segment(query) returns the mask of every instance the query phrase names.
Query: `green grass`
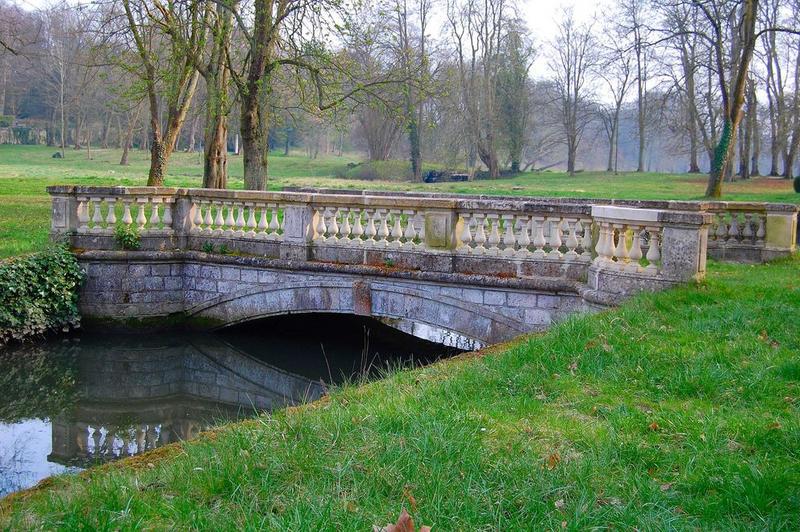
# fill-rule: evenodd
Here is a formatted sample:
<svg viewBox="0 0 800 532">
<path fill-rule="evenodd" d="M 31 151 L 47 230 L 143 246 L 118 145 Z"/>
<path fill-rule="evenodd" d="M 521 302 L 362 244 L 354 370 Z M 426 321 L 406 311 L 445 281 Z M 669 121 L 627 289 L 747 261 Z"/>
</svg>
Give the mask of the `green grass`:
<svg viewBox="0 0 800 532">
<path fill-rule="evenodd" d="M 378 382 L 335 390 L 328 401 L 221 428 L 204 439 L 180 445 L 170 458 L 147 457 L 92 472 L 86 478 L 60 477 L 50 487 L 6 503 L 0 512 L 0 528 L 127 529 L 182 529 L 365 530 L 393 519 L 406 506 L 417 521 L 441 530 L 620 529 L 800 530 L 800 258 L 796 258 L 761 266 L 712 264 L 709 279 L 702 284 L 639 297 L 617 310 L 569 319 L 542 335 L 519 339 L 482 357 L 464 357 L 417 370 L 397 372 Z"/>
<path fill-rule="evenodd" d="M 328 156 L 312 160 L 300 155 L 271 154 L 269 189 L 276 190 L 288 186 L 330 187 L 352 189 L 419 190 L 458 193 L 642 199 L 701 199 L 705 186 L 705 176 L 681 174 L 646 174 L 628 173 L 615 176 L 602 172 L 584 172 L 572 177 L 560 172 L 527 174 L 511 179 L 457 183 L 428 184 L 332 178 L 348 164 L 359 159 L 353 155 L 342 157 Z M 118 166 L 120 150 L 92 150 L 92 160 L 87 159 L 85 151 L 67 151 L 66 160 L 52 159 L 55 149 L 37 146 L 18 146 L 0 145 L 0 258 L 42 249 L 48 238 L 49 216 L 49 201 L 44 187 L 55 184 L 118 185 L 145 185 L 150 154 L 132 150 L 129 167 Z M 800 194 L 793 193 L 790 180 L 760 179 L 724 185 L 725 199 L 800 203 Z M 180 152 L 173 155 L 166 180 L 168 186 L 200 186 L 202 179 L 201 153 L 188 154 Z M 231 188 L 243 188 L 241 157 L 230 157 Z M 397 164 L 383 163 L 379 167 L 393 168 Z"/>
</svg>

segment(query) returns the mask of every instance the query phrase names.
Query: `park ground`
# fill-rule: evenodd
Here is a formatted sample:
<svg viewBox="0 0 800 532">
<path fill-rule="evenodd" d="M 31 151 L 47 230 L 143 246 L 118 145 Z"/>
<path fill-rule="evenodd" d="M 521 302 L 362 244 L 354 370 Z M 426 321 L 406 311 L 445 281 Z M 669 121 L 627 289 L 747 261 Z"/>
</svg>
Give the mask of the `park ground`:
<svg viewBox="0 0 800 532">
<path fill-rule="evenodd" d="M 396 369 L 380 381 L 342 386 L 318 402 L 218 428 L 194 440 L 73 476 L 57 477 L 35 489 L 0 500 L 0 529 L 180 529 L 367 530 L 394 520 L 405 507 L 419 524 L 432 525 L 435 530 L 734 529 L 800 530 L 800 256 L 758 266 L 711 263 L 706 281 L 660 293 L 640 295 L 617 309 L 556 324 L 549 331 L 417 369 Z M 59 183 L 141 185 L 146 179 L 146 154 L 136 153 L 131 167 L 115 167 L 118 152 L 95 152 L 92 162 L 71 151 L 66 161 L 52 161 L 49 150 L 0 147 L 0 256 L 25 252 L 45 246 L 50 209 L 44 186 Z M 270 188 L 302 185 L 592 197 L 697 199 L 703 194 L 703 176 L 584 173 L 572 178 L 559 173 L 532 174 L 504 181 L 430 185 L 336 180 L 331 178 L 348 158 L 307 159 L 294 156 L 272 158 Z M 800 201 L 787 181 L 758 180 L 727 185 L 725 199 Z M 200 179 L 199 155 L 177 154 L 166 184 L 196 187 Z"/>
<path fill-rule="evenodd" d="M 321 401 L 220 428 L 188 442 L 74 476 L 54 478 L 44 486 L 0 501 L 0 529 L 130 530 L 134 529 L 289 530 L 364 530 L 393 521 L 404 507 L 420 522 L 437 530 L 624 529 L 653 530 L 800 530 L 800 319 L 800 259 L 796 257 L 767 265 L 751 266 L 713 263 L 706 282 L 636 298 L 620 308 L 594 316 L 576 316 L 547 332 L 422 368 L 393 372 L 381 381 L 342 387 Z"/>
<path fill-rule="evenodd" d="M 358 156 L 350 154 L 342 157 L 324 156 L 313 160 L 301 155 L 285 156 L 281 153 L 270 155 L 268 188 L 274 191 L 289 186 L 333 187 L 346 189 L 419 190 L 457 193 L 635 199 L 701 199 L 705 188 L 705 176 L 685 174 L 627 173 L 615 175 L 604 172 L 583 172 L 571 177 L 562 172 L 527 173 L 511 179 L 477 181 L 464 183 L 423 184 L 393 181 L 348 179 L 333 177 L 346 171 L 347 163 L 358 162 Z M 145 185 L 150 153 L 135 150 L 131 153 L 129 166 L 119 166 L 120 150 L 91 150 L 89 159 L 85 151 L 67 150 L 65 159 L 53 159 L 54 148 L 0 145 L 0 258 L 42 249 L 48 241 L 50 205 L 45 186 L 59 184 L 109 185 Z M 759 178 L 724 185 L 724 199 L 800 203 L 800 194 L 794 193 L 790 180 Z M 178 153 L 173 155 L 166 180 L 166 186 L 198 187 L 202 180 L 202 153 Z M 242 188 L 241 157 L 232 156 L 230 160 L 230 188 Z"/>
</svg>

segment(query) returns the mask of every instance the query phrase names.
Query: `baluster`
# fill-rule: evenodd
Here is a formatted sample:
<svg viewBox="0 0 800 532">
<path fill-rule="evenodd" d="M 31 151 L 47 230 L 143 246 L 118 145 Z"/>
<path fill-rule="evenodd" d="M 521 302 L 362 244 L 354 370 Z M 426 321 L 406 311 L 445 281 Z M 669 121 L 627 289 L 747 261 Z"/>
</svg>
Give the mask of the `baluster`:
<svg viewBox="0 0 800 532">
<path fill-rule="evenodd" d="M 366 234 L 367 238 L 366 243 L 373 246 L 376 242 L 375 237 L 377 233 L 375 225 L 375 217 L 378 216 L 377 210 L 373 215 L 373 211 L 368 209 L 364 212 L 366 212 L 367 223 Z"/>
<path fill-rule="evenodd" d="M 579 227 L 575 229 L 583 234 L 580 245 L 582 250 L 581 257 L 590 260 L 592 255 L 592 225 L 591 220 L 579 220 L 578 223 Z"/>
<path fill-rule="evenodd" d="M 364 233 L 364 229 L 362 225 L 362 215 L 363 211 L 359 208 L 352 208 L 350 212 L 353 212 L 354 218 L 354 226 L 352 232 L 353 238 L 355 242 L 359 245 L 363 244 L 362 236 Z"/>
<path fill-rule="evenodd" d="M 225 219 L 223 216 L 223 207 L 222 203 L 218 202 L 214 202 L 215 211 L 214 226 L 214 234 L 218 235 L 222 233 L 225 227 Z"/>
<path fill-rule="evenodd" d="M 131 225 L 133 221 L 131 213 L 131 199 L 123 198 L 122 203 L 123 201 L 123 212 L 122 223 L 127 226 Z"/>
<path fill-rule="evenodd" d="M 660 260 L 661 255 L 659 247 L 660 247 L 660 237 L 659 233 L 660 229 L 655 227 L 647 227 L 646 229 L 649 235 L 648 246 L 646 257 L 648 264 L 644 270 L 651 273 L 658 273 L 658 267 L 656 263 Z"/>
<path fill-rule="evenodd" d="M 151 211 L 150 226 L 153 229 L 159 229 L 159 225 L 161 221 L 161 218 L 159 213 L 160 199 L 153 198 L 152 201 Z"/>
<path fill-rule="evenodd" d="M 497 254 L 500 252 L 499 245 L 501 240 L 499 230 L 499 217 L 495 214 L 488 214 L 487 218 L 490 224 L 490 231 L 487 242 L 487 252 L 493 254 Z"/>
<path fill-rule="evenodd" d="M 162 220 L 163 225 L 165 230 L 172 230 L 172 225 L 173 221 L 172 216 L 172 198 L 164 199 L 164 214 Z"/>
<path fill-rule="evenodd" d="M 236 205 L 237 214 L 235 223 L 236 229 L 236 234 L 240 236 L 244 236 L 244 228 L 246 223 L 244 216 L 244 204 L 240 203 Z"/>
<path fill-rule="evenodd" d="M 337 218 L 338 218 L 340 210 L 339 208 L 334 208 L 330 213 L 330 222 L 328 225 L 328 239 L 337 242 L 339 238 L 339 226 Z"/>
<path fill-rule="evenodd" d="M 327 231 L 325 219 L 325 209 L 317 209 L 316 212 L 317 219 L 317 223 L 315 227 L 315 239 L 322 241 L 326 241 L 326 231 Z"/>
<path fill-rule="evenodd" d="M 561 225 L 561 218 L 547 218 L 547 221 L 550 225 L 550 240 L 549 244 L 551 249 L 547 257 L 556 258 L 560 258 L 562 255 L 560 248 L 562 246 Z"/>
<path fill-rule="evenodd" d="M 602 265 L 610 263 L 613 258 L 613 235 L 610 224 L 607 222 L 599 222 L 599 236 L 596 248 L 596 254 L 595 263 Z"/>
<path fill-rule="evenodd" d="M 247 233 L 250 237 L 255 236 L 255 230 L 257 226 L 255 215 L 255 206 L 252 202 L 245 203 L 248 211 L 247 221 L 246 225 L 248 229 Z"/>
<path fill-rule="evenodd" d="M 474 239 L 476 245 L 472 250 L 476 253 L 482 254 L 486 252 L 485 244 L 487 240 L 485 230 L 486 217 L 482 214 L 478 213 L 473 216 L 476 224 L 476 231 Z"/>
<path fill-rule="evenodd" d="M 615 224 L 617 231 L 617 242 L 614 253 L 617 259 L 617 264 L 621 269 L 625 269 L 630 259 L 627 244 L 627 230 L 624 224 Z"/>
<path fill-rule="evenodd" d="M 206 216 L 203 222 L 204 227 L 203 229 L 203 233 L 210 234 L 214 231 L 214 219 L 211 215 L 211 201 L 204 201 L 202 205 L 205 205 Z"/>
<path fill-rule="evenodd" d="M 115 209 L 116 209 L 116 198 L 106 198 L 106 204 L 108 208 L 108 214 L 107 212 L 106 223 L 107 229 L 111 231 L 115 226 L 117 221 Z"/>
<path fill-rule="evenodd" d="M 271 217 L 269 225 L 270 235 L 272 238 L 277 239 L 280 237 L 280 231 L 281 227 L 278 214 L 278 204 L 274 204 L 270 206 L 271 210 Z"/>
<path fill-rule="evenodd" d="M 744 223 L 742 232 L 743 240 L 751 243 L 753 239 L 754 232 L 752 226 L 752 213 L 744 213 Z"/>
<path fill-rule="evenodd" d="M 731 215 L 731 223 L 728 232 L 729 240 L 739 241 L 740 237 L 739 216 L 738 212 Z"/>
<path fill-rule="evenodd" d="M 390 233 L 387 222 L 389 214 L 385 209 L 376 209 L 376 214 L 380 215 L 380 224 L 378 232 L 379 239 L 378 240 L 378 244 L 384 246 L 388 245 L 388 237 Z"/>
<path fill-rule="evenodd" d="M 421 212 L 417 212 L 415 216 L 415 227 L 421 228 L 417 231 L 416 231 L 419 242 L 415 247 L 422 248 L 426 248 L 426 229 L 425 216 Z"/>
<path fill-rule="evenodd" d="M 78 232 L 86 232 L 89 230 L 88 223 L 89 219 L 88 208 L 88 199 L 82 197 L 77 199 L 78 203 L 77 210 L 77 214 L 79 225 Z"/>
<path fill-rule="evenodd" d="M 137 215 L 136 222 L 140 231 L 142 231 L 147 223 L 147 218 L 145 214 L 145 206 L 147 202 L 147 198 L 140 198 L 136 200 L 138 204 L 138 210 Z"/>
<path fill-rule="evenodd" d="M 716 232 L 715 231 L 716 240 L 723 241 L 723 242 L 727 239 L 728 231 L 727 223 L 724 218 L 724 213 L 719 213 L 716 217 L 718 222 Z"/>
<path fill-rule="evenodd" d="M 415 226 L 415 219 L 416 215 L 415 211 L 411 210 L 402 211 L 407 217 L 406 227 L 403 235 L 405 241 L 403 245 L 408 248 L 413 248 L 415 245 L 414 241 L 417 236 L 417 232 Z"/>
<path fill-rule="evenodd" d="M 634 226 L 632 229 L 633 234 L 632 243 L 629 255 L 630 261 L 627 269 L 633 272 L 637 272 L 641 269 L 639 263 L 643 255 L 641 244 L 641 233 L 643 229 L 641 226 Z"/>
<path fill-rule="evenodd" d="M 233 212 L 233 207 L 231 202 L 224 202 L 224 204 L 226 215 L 224 219 L 225 232 L 231 234 L 234 232 L 235 220 Z"/>
<path fill-rule="evenodd" d="M 101 210 L 101 204 L 102 198 L 92 198 L 91 201 L 93 213 L 92 216 L 92 226 L 91 230 L 94 232 L 98 232 L 102 230 L 103 217 Z"/>
<path fill-rule="evenodd" d="M 530 234 L 530 228 L 531 222 L 528 216 L 519 216 L 517 219 L 519 226 L 519 233 L 517 238 L 518 248 L 516 252 L 516 256 L 526 257 L 531 253 L 529 247 L 531 243 Z"/>
<path fill-rule="evenodd" d="M 535 248 L 533 255 L 534 258 L 539 259 L 546 257 L 546 253 L 543 248 L 546 244 L 546 240 L 544 234 L 544 229 L 545 217 L 533 217 L 532 222 L 534 225 L 534 235 L 533 244 Z"/>
<path fill-rule="evenodd" d="M 568 236 L 566 242 L 567 251 L 564 257 L 568 260 L 572 260 L 578 257 L 576 250 L 579 244 L 577 234 L 576 223 L 577 225 L 577 220 L 571 219 L 564 219 L 568 227 Z"/>
<path fill-rule="evenodd" d="M 204 220 L 202 210 L 202 206 L 200 202 L 195 201 L 193 204 L 192 230 L 193 231 L 198 232 L 202 231 L 202 226 Z"/>
<path fill-rule="evenodd" d="M 756 241 L 763 241 L 765 237 L 766 233 L 765 224 L 765 216 L 760 215 L 756 215 L 758 218 L 758 228 L 756 232 Z"/>
<path fill-rule="evenodd" d="M 516 249 L 516 236 L 514 233 L 514 215 L 502 215 L 504 227 L 503 244 L 504 248 L 502 253 L 507 256 L 514 256 Z"/>
<path fill-rule="evenodd" d="M 339 240 L 341 243 L 348 244 L 350 243 L 352 228 L 350 221 L 350 212 L 347 208 L 343 208 L 339 210 L 342 217 L 342 223 L 339 228 Z"/>
<path fill-rule="evenodd" d="M 458 250 L 465 252 L 469 252 L 473 249 L 471 248 L 472 240 L 472 234 L 470 228 L 470 224 L 473 218 L 467 213 L 460 213 L 460 218 L 462 226 L 461 231 L 458 236 L 459 240 Z"/>
<path fill-rule="evenodd" d="M 204 232 L 205 218 L 203 208 L 203 203 L 200 201 L 196 201 L 194 204 L 194 215 L 193 223 L 194 229 L 198 232 Z"/>
<path fill-rule="evenodd" d="M 393 219 L 391 234 L 392 239 L 391 244 L 394 247 L 400 247 L 402 244 L 401 240 L 403 233 L 401 222 L 401 212 L 398 210 L 391 210 L 390 213 Z"/>
<path fill-rule="evenodd" d="M 268 231 L 269 225 L 267 221 L 267 214 L 268 206 L 265 204 L 258 204 L 258 208 L 260 212 L 259 220 L 257 228 L 258 229 L 257 234 L 260 238 L 264 238 L 268 237 Z"/>
</svg>

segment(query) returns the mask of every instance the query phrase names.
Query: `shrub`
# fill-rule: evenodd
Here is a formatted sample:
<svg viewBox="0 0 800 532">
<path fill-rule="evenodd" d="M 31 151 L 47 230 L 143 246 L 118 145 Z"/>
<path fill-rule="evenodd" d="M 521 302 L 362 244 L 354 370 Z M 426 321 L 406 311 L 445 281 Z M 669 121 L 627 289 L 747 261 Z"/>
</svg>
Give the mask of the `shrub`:
<svg viewBox="0 0 800 532">
<path fill-rule="evenodd" d="M 78 291 L 84 275 L 75 258 L 64 246 L 55 246 L 47 251 L 13 259 L 0 263 L 0 346 L 14 340 L 21 340 L 51 331 L 66 331 L 73 327 L 78 327 L 80 320 L 78 309 Z"/>
<path fill-rule="evenodd" d="M 123 250 L 139 250 L 141 243 L 141 238 L 138 229 L 134 226 L 119 225 L 115 228 L 114 237 L 116 242 Z"/>
<path fill-rule="evenodd" d="M 793 184 L 795 192 L 798 193 L 800 193 L 800 176 L 796 177 L 795 178 Z"/>
</svg>

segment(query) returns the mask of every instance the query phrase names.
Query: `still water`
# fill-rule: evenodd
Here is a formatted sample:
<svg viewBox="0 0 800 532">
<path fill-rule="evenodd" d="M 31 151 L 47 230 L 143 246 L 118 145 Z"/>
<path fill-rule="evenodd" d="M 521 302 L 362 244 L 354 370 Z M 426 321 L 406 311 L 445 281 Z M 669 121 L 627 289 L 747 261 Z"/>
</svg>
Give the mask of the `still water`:
<svg viewBox="0 0 800 532">
<path fill-rule="evenodd" d="M 93 465 L 133 455 L 173 442 L 192 438 L 210 426 L 320 397 L 329 385 L 363 377 L 374 378 L 388 367 L 424 364 L 455 353 L 455 349 L 417 339 L 372 320 L 348 316 L 320 314 L 273 318 L 213 333 L 151 331 L 135 333 L 85 331 L 78 335 L 0 350 L 0 497 L 31 486 L 50 475 L 79 471 Z"/>
</svg>

